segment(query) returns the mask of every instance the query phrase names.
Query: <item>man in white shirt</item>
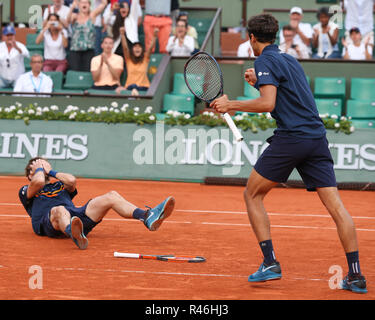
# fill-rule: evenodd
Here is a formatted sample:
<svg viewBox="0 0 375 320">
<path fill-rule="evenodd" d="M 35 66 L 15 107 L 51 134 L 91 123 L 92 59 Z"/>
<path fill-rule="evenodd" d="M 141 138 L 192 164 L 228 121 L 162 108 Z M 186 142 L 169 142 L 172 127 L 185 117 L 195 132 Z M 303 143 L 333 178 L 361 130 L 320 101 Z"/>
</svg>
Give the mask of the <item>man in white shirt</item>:
<svg viewBox="0 0 375 320">
<path fill-rule="evenodd" d="M 297 32 L 293 40 L 293 45 L 304 45 L 307 47 L 309 55 L 312 55 L 311 42 L 313 35 L 313 30 L 311 24 L 301 22 L 303 18 L 303 10 L 299 7 L 293 7 L 290 11 L 290 20 L 289 25 Z M 279 44 L 283 44 L 285 41 L 282 31 L 280 29 Z"/>
<path fill-rule="evenodd" d="M 53 5 L 51 6 L 49 5 L 45 10 L 43 14 L 43 18 L 44 22 L 43 23 L 43 28 L 47 22 L 47 21 L 49 14 L 54 13 L 58 14 L 61 22 L 66 30 L 69 26 L 68 22 L 67 24 L 67 19 L 69 12 L 69 7 L 65 6 L 63 0 L 53 0 Z"/>
<path fill-rule="evenodd" d="M 17 93 L 17 92 L 21 92 L 40 93 L 51 93 L 53 89 L 53 82 L 51 78 L 45 74 L 41 72 L 43 65 L 43 58 L 40 54 L 36 54 L 31 57 L 31 61 L 30 63 L 31 67 L 31 71 L 23 74 L 17 79 L 15 86 L 13 91 Z"/>
<path fill-rule="evenodd" d="M 249 57 L 253 58 L 255 57 L 248 37 L 247 35 L 247 41 L 244 42 L 240 44 L 237 50 L 237 57 L 247 58 Z"/>
<path fill-rule="evenodd" d="M 362 36 L 362 42 L 367 42 L 371 45 L 374 45 L 374 36 L 373 25 L 374 23 L 373 18 L 373 14 L 375 6 L 375 0 L 344 0 L 344 7 L 346 10 L 345 22 L 345 26 L 346 32 L 345 33 L 347 45 L 353 42 L 350 36 L 350 30 L 353 28 L 358 28 Z"/>
<path fill-rule="evenodd" d="M 24 62 L 24 58 L 29 58 L 29 52 L 25 46 L 21 43 L 16 41 L 15 36 L 16 32 L 13 26 L 8 26 L 3 29 L 4 41 L 0 43 L 0 88 L 5 88 L 14 86 L 14 83 L 21 74 L 25 72 Z"/>
<path fill-rule="evenodd" d="M 282 30 L 283 37 L 285 40 L 283 43 L 279 45 L 279 50 L 280 48 L 281 52 L 286 53 L 296 58 L 297 59 L 308 59 L 309 55 L 307 47 L 304 43 L 295 44 L 294 41 L 296 34 L 296 30 L 289 25 L 285 25 Z"/>
<path fill-rule="evenodd" d="M 362 37 L 359 28 L 352 28 L 349 33 L 350 33 L 351 43 L 348 44 L 343 38 L 342 41 L 343 47 L 343 52 L 342 54 L 344 59 L 349 60 L 372 60 L 373 46 L 368 42 L 371 40 L 367 39 L 365 43 L 362 41 Z"/>
<path fill-rule="evenodd" d="M 184 20 L 178 20 L 176 24 L 176 34 L 169 37 L 168 43 L 166 49 L 168 53 L 172 56 L 189 56 L 194 51 L 195 45 L 194 38 L 188 35 L 187 34 L 187 22 Z"/>
</svg>

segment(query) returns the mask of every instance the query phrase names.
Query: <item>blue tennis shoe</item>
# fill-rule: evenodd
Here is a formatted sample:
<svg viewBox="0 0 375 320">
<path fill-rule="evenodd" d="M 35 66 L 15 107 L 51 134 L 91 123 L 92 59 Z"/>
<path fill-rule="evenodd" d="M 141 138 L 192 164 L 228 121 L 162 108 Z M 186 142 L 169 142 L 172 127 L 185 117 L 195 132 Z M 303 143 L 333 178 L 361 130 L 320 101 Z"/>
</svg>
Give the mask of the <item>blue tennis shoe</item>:
<svg viewBox="0 0 375 320">
<path fill-rule="evenodd" d="M 167 199 L 155 207 L 148 210 L 147 216 L 144 222 L 145 226 L 151 231 L 156 231 L 160 227 L 164 220 L 170 216 L 174 208 L 175 203 L 175 199 L 172 197 L 168 197 Z"/>
<path fill-rule="evenodd" d="M 251 282 L 262 282 L 272 280 L 276 280 L 281 279 L 282 275 L 281 270 L 280 263 L 276 261 L 277 262 L 275 262 L 268 266 L 263 263 L 261 265 L 257 271 L 251 275 L 249 276 L 248 281 Z"/>
<path fill-rule="evenodd" d="M 341 281 L 340 285 L 340 289 L 351 291 L 355 293 L 368 293 L 367 289 L 365 277 L 361 275 L 350 276 L 348 275 Z"/>
</svg>

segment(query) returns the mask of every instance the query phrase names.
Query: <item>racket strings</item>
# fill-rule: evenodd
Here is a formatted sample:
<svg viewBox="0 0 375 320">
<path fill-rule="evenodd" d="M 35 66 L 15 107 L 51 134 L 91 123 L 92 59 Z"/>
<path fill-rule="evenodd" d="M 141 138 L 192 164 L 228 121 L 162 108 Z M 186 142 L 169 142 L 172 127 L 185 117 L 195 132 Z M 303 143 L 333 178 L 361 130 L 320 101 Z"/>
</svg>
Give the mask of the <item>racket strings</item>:
<svg viewBox="0 0 375 320">
<path fill-rule="evenodd" d="M 186 76 L 186 81 L 188 85 L 198 98 L 206 101 L 210 101 L 216 98 L 221 93 L 222 89 L 222 79 L 220 71 L 216 63 L 212 58 L 207 55 L 202 53 L 197 55 L 192 59 L 188 63 L 185 70 Z"/>
</svg>

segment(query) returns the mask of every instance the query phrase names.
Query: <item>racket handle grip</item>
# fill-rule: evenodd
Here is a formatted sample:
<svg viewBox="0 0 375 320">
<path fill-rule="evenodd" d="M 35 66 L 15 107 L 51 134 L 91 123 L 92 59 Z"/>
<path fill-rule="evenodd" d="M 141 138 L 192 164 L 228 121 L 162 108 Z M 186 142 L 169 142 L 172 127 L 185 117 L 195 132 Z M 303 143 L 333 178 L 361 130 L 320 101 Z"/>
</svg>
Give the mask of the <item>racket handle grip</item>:
<svg viewBox="0 0 375 320">
<path fill-rule="evenodd" d="M 223 115 L 229 127 L 232 131 L 235 138 L 237 142 L 239 142 L 243 140 L 243 137 L 235 124 L 231 116 L 227 113 L 226 113 Z"/>
<path fill-rule="evenodd" d="M 128 253 L 114 252 L 114 257 L 130 258 L 136 258 L 136 259 L 140 258 L 140 255 L 138 254 Z"/>
</svg>

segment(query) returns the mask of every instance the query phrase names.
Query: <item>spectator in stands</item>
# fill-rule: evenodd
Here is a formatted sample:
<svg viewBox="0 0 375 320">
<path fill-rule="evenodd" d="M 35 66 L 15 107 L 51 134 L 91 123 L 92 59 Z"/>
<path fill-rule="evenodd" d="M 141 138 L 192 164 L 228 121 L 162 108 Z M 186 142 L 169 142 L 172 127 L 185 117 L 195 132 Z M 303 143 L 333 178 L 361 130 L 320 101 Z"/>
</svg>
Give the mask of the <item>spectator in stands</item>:
<svg viewBox="0 0 375 320">
<path fill-rule="evenodd" d="M 155 28 L 159 29 L 158 37 L 159 47 L 159 53 L 167 53 L 166 47 L 168 42 L 169 37 L 171 33 L 172 26 L 171 9 L 171 0 L 145 0 L 145 14 L 143 28 L 144 26 L 145 41 L 145 45 L 146 51 L 149 49 L 152 43 L 153 35 Z"/>
<path fill-rule="evenodd" d="M 331 21 L 330 20 L 331 15 L 328 7 L 323 7 L 318 10 L 317 17 L 320 22 L 313 26 L 314 31 L 313 38 L 313 46 L 317 49 L 317 53 L 312 58 L 341 58 L 341 54 L 338 48 L 338 42 L 339 30 L 337 24 Z"/>
<path fill-rule="evenodd" d="M 68 16 L 68 23 L 71 24 L 72 34 L 70 47 L 69 64 L 71 70 L 89 72 L 91 60 L 95 55 L 95 50 L 96 33 L 94 24 L 96 17 L 103 12 L 107 4 L 107 0 L 102 0 L 101 5 L 92 11 L 90 8 L 91 4 L 90 0 L 75 0 L 71 6 Z M 72 13 L 76 8 L 80 9 L 78 13 Z"/>
<path fill-rule="evenodd" d="M 237 57 L 247 58 L 248 57 L 254 58 L 255 57 L 250 43 L 249 37 L 247 35 L 247 41 L 244 42 L 239 45 L 237 51 Z"/>
<path fill-rule="evenodd" d="M 42 30 L 36 39 L 36 43 L 38 44 L 44 41 L 44 60 L 43 72 L 56 71 L 65 73 L 68 67 L 68 63 L 66 59 L 66 52 L 65 50 L 68 46 L 68 38 L 67 31 L 63 27 L 63 25 L 58 15 L 52 12 L 48 17 L 47 22 Z"/>
<path fill-rule="evenodd" d="M 179 0 L 171 0 L 171 13 L 172 23 L 172 27 L 175 27 L 177 21 L 180 14 L 180 11 Z"/>
<path fill-rule="evenodd" d="M 95 29 L 95 48 L 94 50 L 96 55 L 98 55 L 102 53 L 102 51 L 101 47 L 102 41 L 106 35 L 106 30 L 104 22 L 104 11 L 103 9 L 102 13 L 97 16 L 94 23 Z M 93 9 L 94 9 L 98 8 L 101 4 L 101 0 L 94 0 L 94 5 Z"/>
<path fill-rule="evenodd" d="M 374 25 L 373 14 L 375 10 L 375 0 L 368 0 L 352 1 L 344 0 L 343 5 L 346 10 L 345 23 L 345 30 L 346 42 L 348 45 L 352 42 L 352 38 L 350 35 L 350 31 L 353 28 L 358 28 L 362 36 L 362 42 L 367 43 L 370 45 L 374 46 L 374 33 L 373 29 Z"/>
<path fill-rule="evenodd" d="M 307 47 L 309 55 L 313 54 L 312 53 L 311 43 L 313 35 L 313 31 L 312 27 L 310 23 L 302 23 L 303 15 L 303 10 L 299 7 L 293 7 L 290 11 L 290 18 L 289 25 L 295 30 L 296 34 L 293 40 L 294 45 L 299 45 L 303 44 Z M 281 44 L 285 42 L 285 40 L 282 32 L 280 32 L 279 43 Z"/>
<path fill-rule="evenodd" d="M 366 42 L 362 42 L 362 37 L 359 28 L 352 28 L 349 33 L 350 33 L 351 43 L 347 43 L 344 38 L 342 39 L 343 49 L 343 58 L 349 60 L 371 60 L 373 52 L 373 47 L 370 43 L 370 39 L 367 37 Z"/>
<path fill-rule="evenodd" d="M 36 54 L 31 57 L 31 61 L 30 63 L 31 67 L 31 71 L 23 74 L 18 78 L 14 87 L 14 92 L 19 92 L 40 93 L 51 93 L 53 89 L 53 82 L 51 78 L 45 74 L 41 72 L 43 65 L 43 58 L 40 54 Z"/>
<path fill-rule="evenodd" d="M 43 28 L 44 28 L 48 21 L 49 16 L 53 13 L 58 15 L 60 18 L 60 20 L 65 29 L 67 29 L 69 24 L 68 25 L 67 19 L 69 12 L 69 7 L 65 5 L 63 0 L 53 0 L 53 5 L 48 5 L 43 14 Z"/>
<path fill-rule="evenodd" d="M 296 44 L 294 41 L 296 34 L 296 29 L 289 25 L 285 25 L 282 30 L 283 38 L 284 38 L 284 42 L 279 45 L 279 48 L 281 52 L 286 53 L 296 58 L 297 59 L 307 59 L 310 57 L 308 51 L 307 46 L 303 43 Z"/>
<path fill-rule="evenodd" d="M 195 51 L 198 51 L 199 49 L 198 36 L 198 32 L 197 32 L 195 27 L 188 24 L 188 12 L 184 11 L 181 11 L 179 15 L 177 20 L 182 20 L 186 21 L 187 25 L 188 25 L 187 30 L 187 35 L 188 35 L 194 38 L 195 47 Z M 172 30 L 172 34 L 175 35 L 176 35 L 176 27 L 173 27 Z"/>
<path fill-rule="evenodd" d="M 116 54 L 112 54 L 114 43 L 114 41 L 111 37 L 107 36 L 103 39 L 103 41 L 101 46 L 103 53 L 93 58 L 91 62 L 91 72 L 93 77 L 94 83 L 93 89 L 100 90 L 116 90 L 120 85 L 120 78 L 123 71 L 124 62 L 122 57 Z"/>
<path fill-rule="evenodd" d="M 16 32 L 14 27 L 10 26 L 6 26 L 3 30 L 4 41 L 0 43 L 0 88 L 6 88 L 13 87 L 15 82 L 19 76 L 25 72 L 24 62 L 24 58 L 29 58 L 29 52 L 25 46 L 21 43 L 15 40 L 15 36 Z"/>
<path fill-rule="evenodd" d="M 125 35 L 125 28 L 122 27 L 120 30 L 121 40 L 122 38 L 122 44 L 124 51 L 124 56 L 126 61 L 127 77 L 125 87 L 119 87 L 116 91 L 119 93 L 124 90 L 130 90 L 132 95 L 137 96 L 139 95 L 139 91 L 147 91 L 150 85 L 150 82 L 148 78 L 148 67 L 153 47 L 155 46 L 156 41 L 159 31 L 157 28 L 154 31 L 154 35 L 150 45 L 146 51 L 140 43 L 136 43 L 130 48 L 128 47 Z"/>
<path fill-rule="evenodd" d="M 188 35 L 187 34 L 187 28 L 188 26 L 186 20 L 178 20 L 176 24 L 176 34 L 169 37 L 168 43 L 166 49 L 171 56 L 189 56 L 194 51 L 195 45 L 194 38 Z"/>
<path fill-rule="evenodd" d="M 125 34 L 127 41 L 129 47 L 134 43 L 139 43 L 138 26 L 142 17 L 142 10 L 140 5 L 139 0 L 133 0 L 130 8 L 128 2 L 123 2 L 115 6 L 119 8 L 113 11 L 112 16 L 109 20 L 107 17 L 107 22 L 112 28 L 112 36 L 115 41 L 114 46 L 114 53 L 123 56 L 123 50 L 121 42 L 120 28 L 125 27 Z"/>
</svg>

